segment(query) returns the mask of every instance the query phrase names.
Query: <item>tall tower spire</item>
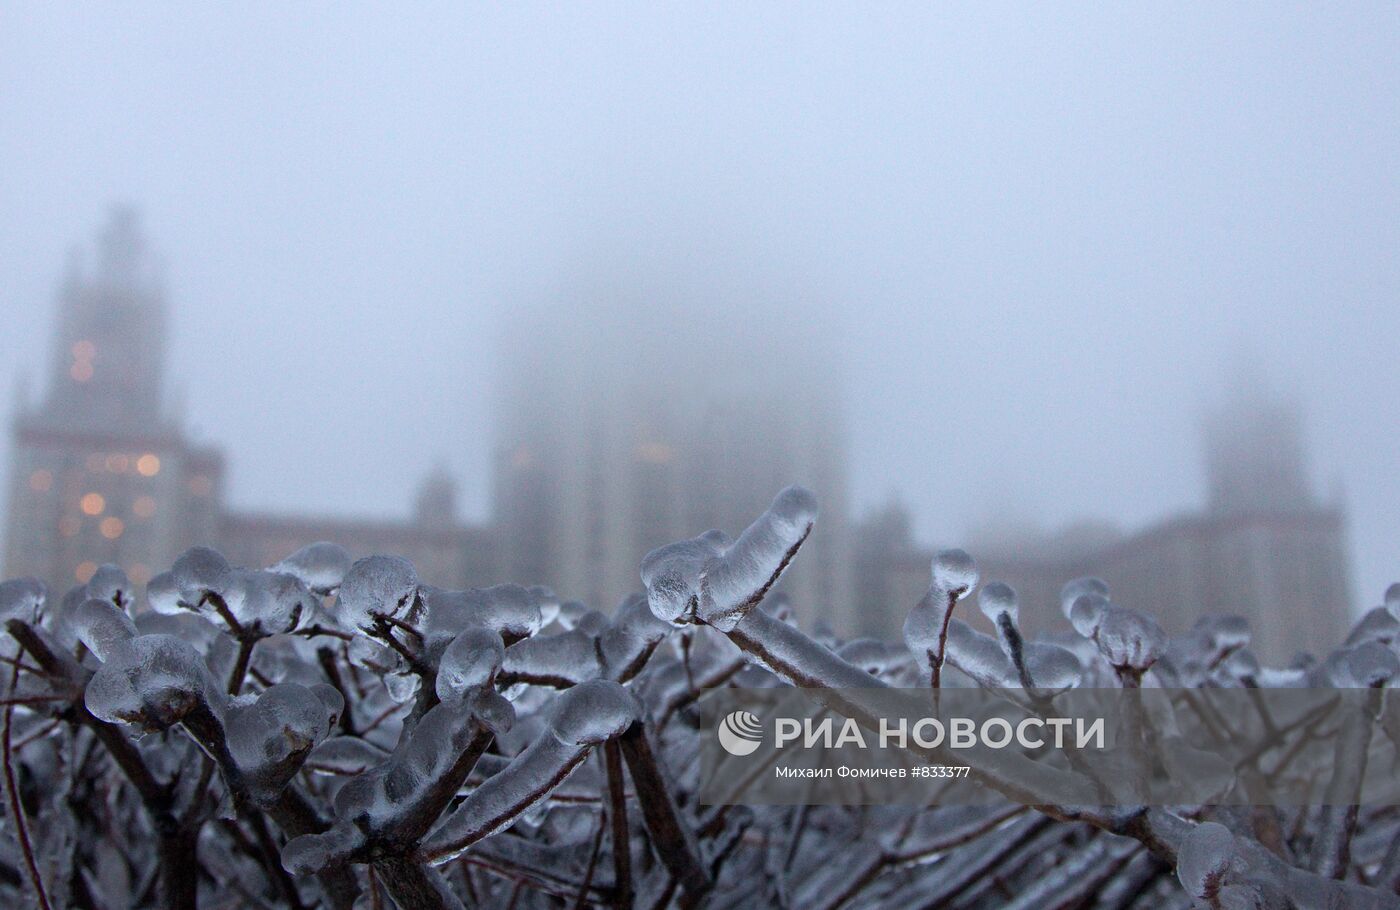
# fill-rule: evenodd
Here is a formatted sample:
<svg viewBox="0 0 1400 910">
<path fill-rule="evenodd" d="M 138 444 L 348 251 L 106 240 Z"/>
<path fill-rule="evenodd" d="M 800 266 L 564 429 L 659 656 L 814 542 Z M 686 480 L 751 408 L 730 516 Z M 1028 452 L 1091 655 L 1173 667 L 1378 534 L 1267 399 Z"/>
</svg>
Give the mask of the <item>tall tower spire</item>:
<svg viewBox="0 0 1400 910">
<path fill-rule="evenodd" d="M 1288 396 L 1270 390 L 1260 379 L 1235 381 L 1229 400 L 1209 414 L 1205 421 L 1205 441 L 1210 509 L 1216 513 L 1272 513 L 1297 511 L 1315 506 L 1315 499 L 1309 483 L 1301 413 L 1298 403 Z"/>
<path fill-rule="evenodd" d="M 166 309 L 155 263 L 140 229 L 138 213 L 131 206 L 116 206 L 97 238 L 93 270 L 86 270 L 79 256 L 71 258 L 59 291 L 59 311 L 50 368 L 50 383 L 41 418 L 56 426 L 92 425 L 152 429 L 161 423 Z"/>
</svg>

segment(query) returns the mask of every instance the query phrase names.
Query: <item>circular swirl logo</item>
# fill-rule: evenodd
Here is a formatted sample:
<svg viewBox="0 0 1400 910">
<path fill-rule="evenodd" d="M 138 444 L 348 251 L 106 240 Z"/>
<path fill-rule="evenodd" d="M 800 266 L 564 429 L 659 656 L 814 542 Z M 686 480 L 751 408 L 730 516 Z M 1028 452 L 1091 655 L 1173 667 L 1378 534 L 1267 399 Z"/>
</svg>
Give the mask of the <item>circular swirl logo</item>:
<svg viewBox="0 0 1400 910">
<path fill-rule="evenodd" d="M 746 756 L 757 750 L 762 741 L 762 728 L 760 720 L 752 713 L 742 710 L 736 710 L 724 717 L 718 725 L 717 733 L 720 744 L 729 753 L 736 756 Z"/>
</svg>

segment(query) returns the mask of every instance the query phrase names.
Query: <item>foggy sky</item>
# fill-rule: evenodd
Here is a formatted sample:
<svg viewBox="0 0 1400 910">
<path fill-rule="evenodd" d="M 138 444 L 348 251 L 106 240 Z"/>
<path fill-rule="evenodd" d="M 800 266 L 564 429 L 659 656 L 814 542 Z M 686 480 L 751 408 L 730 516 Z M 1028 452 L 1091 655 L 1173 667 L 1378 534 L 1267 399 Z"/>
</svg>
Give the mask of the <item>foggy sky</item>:
<svg viewBox="0 0 1400 910">
<path fill-rule="evenodd" d="M 1129 529 L 1204 500 L 1198 419 L 1241 363 L 1304 402 L 1318 489 L 1346 489 L 1359 602 L 1373 604 L 1400 567 L 1400 8 L 1376 5 L 1095 8 L 692 5 L 481 8 L 264 4 L 231 7 L 6 5 L 0 16 L 0 401 L 8 415 L 17 372 L 43 376 L 56 287 L 68 247 L 90 238 L 114 200 L 134 201 L 166 262 L 173 323 L 171 378 L 201 439 L 227 447 L 234 504 L 333 513 L 405 513 L 416 483 L 439 460 L 462 480 L 470 517 L 488 511 L 491 395 L 503 322 L 605 264 L 618 278 L 668 262 L 717 273 L 842 340 L 855 504 L 864 509 L 901 495 L 927 541 L 948 544 L 1007 512 L 1052 527 L 1080 518 L 1108 518 Z"/>
</svg>

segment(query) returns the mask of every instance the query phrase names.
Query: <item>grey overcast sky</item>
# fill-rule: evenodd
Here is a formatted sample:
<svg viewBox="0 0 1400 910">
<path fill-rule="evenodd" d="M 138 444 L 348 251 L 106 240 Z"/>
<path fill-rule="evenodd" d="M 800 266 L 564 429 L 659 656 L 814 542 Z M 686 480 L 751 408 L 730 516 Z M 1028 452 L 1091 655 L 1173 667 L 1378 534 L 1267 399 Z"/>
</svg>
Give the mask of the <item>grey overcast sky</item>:
<svg viewBox="0 0 1400 910">
<path fill-rule="evenodd" d="M 621 265 L 680 257 L 718 271 L 747 267 L 813 301 L 809 312 L 844 343 L 855 503 L 865 509 L 902 495 L 927 541 L 954 542 L 990 516 L 1009 512 L 1048 527 L 1096 516 L 1133 528 L 1203 499 L 1197 417 L 1238 364 L 1246 361 L 1305 404 L 1318 489 L 1344 486 L 1351 511 L 1358 601 L 1371 605 L 1400 570 L 1400 7 L 1393 4 L 836 5 L 76 4 L 0 5 L 0 389 L 10 393 L 20 371 L 42 375 L 56 282 L 68 247 L 89 238 L 114 200 L 135 201 L 166 262 L 173 310 L 173 383 L 201 437 L 228 448 L 233 502 L 261 508 L 403 514 L 419 477 L 441 460 L 463 481 L 469 516 L 488 510 L 489 400 L 498 328 L 509 310 L 559 285 L 596 250 Z"/>
</svg>

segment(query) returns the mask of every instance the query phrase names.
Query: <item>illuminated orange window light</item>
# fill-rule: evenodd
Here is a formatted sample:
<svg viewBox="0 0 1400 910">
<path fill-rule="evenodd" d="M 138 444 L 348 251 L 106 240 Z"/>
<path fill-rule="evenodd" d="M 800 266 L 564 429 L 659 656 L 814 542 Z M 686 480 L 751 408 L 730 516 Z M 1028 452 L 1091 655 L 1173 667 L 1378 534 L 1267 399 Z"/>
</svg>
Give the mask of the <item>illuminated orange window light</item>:
<svg viewBox="0 0 1400 910">
<path fill-rule="evenodd" d="M 153 477 L 160 471 L 161 463 L 159 457 L 151 452 L 140 456 L 136 461 L 136 465 L 138 473 L 145 477 Z"/>
<path fill-rule="evenodd" d="M 90 516 L 96 516 L 102 514 L 106 507 L 105 498 L 100 494 L 95 492 L 91 492 L 84 495 L 80 501 L 80 507 L 83 513 Z"/>
</svg>

